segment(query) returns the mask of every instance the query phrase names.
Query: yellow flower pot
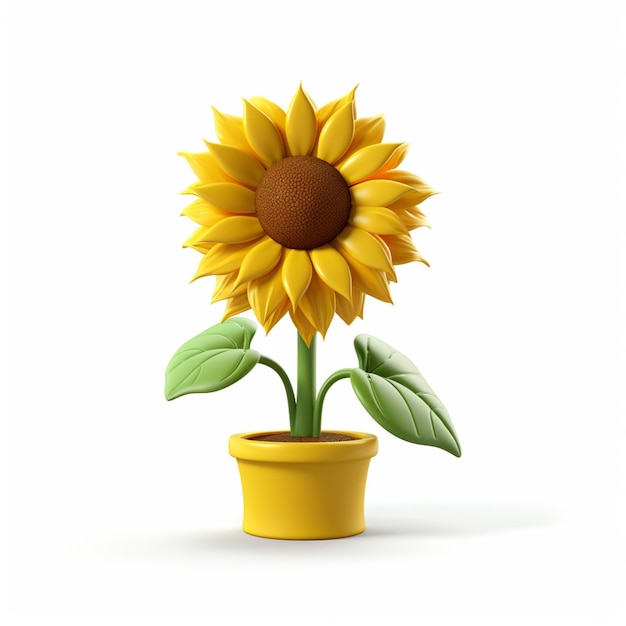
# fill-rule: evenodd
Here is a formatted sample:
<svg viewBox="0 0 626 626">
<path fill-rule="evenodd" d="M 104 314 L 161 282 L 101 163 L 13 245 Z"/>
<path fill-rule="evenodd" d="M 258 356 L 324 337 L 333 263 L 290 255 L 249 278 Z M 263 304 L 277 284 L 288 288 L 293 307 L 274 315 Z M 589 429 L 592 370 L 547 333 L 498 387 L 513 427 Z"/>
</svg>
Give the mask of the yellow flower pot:
<svg viewBox="0 0 626 626">
<path fill-rule="evenodd" d="M 244 433 L 231 436 L 229 442 L 229 453 L 237 459 L 241 478 L 243 495 L 243 529 L 247 534 L 276 539 L 325 539 L 345 537 L 361 533 L 365 530 L 364 509 L 365 487 L 370 458 L 377 454 L 378 441 L 376 436 L 366 433 L 333 431 L 354 438 L 347 441 L 317 442 L 290 442 L 260 441 L 253 438 L 273 433 Z"/>
</svg>

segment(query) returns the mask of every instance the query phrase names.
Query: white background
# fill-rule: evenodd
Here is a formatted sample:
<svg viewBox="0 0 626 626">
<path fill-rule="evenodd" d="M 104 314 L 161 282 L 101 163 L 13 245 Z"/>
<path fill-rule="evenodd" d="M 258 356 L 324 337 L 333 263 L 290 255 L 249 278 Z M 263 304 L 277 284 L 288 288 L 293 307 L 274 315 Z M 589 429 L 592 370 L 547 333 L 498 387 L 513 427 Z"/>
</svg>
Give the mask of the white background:
<svg viewBox="0 0 626 626">
<path fill-rule="evenodd" d="M 3 218 L 2 609 L 3 625 L 245 624 L 612 625 L 626 624 L 625 401 L 625 119 L 625 32 L 619 1 L 431 2 L 188 2 L 35 2 L 3 2 Z M 230 433 L 286 426 L 286 408 L 277 377 L 260 367 L 239 384 L 215 395 L 163 400 L 163 371 L 172 353 L 183 341 L 220 320 L 222 305 L 209 306 L 213 278 L 188 284 L 200 256 L 180 247 L 194 225 L 178 215 L 189 199 L 177 194 L 195 178 L 177 151 L 202 151 L 202 138 L 214 139 L 210 106 L 239 116 L 242 97 L 263 94 L 286 108 L 300 81 L 319 105 L 344 94 L 357 84 L 358 115 L 386 114 L 387 140 L 411 142 L 405 165 L 442 192 L 422 205 L 434 227 L 414 236 L 432 267 L 401 266 L 392 306 L 369 301 L 364 320 L 347 327 L 337 319 L 319 350 L 319 378 L 355 363 L 351 338 L 362 331 L 379 337 L 410 355 L 449 408 L 463 444 L 463 458 L 396 440 L 369 418 L 344 380 L 327 397 L 324 426 L 375 432 L 381 449 L 371 465 L 366 508 L 368 531 L 359 537 L 327 542 L 283 542 L 253 538 L 241 532 L 241 496 L 236 464 L 226 451 Z M 295 332 L 286 320 L 266 337 L 259 331 L 256 347 L 294 372 Z"/>
</svg>

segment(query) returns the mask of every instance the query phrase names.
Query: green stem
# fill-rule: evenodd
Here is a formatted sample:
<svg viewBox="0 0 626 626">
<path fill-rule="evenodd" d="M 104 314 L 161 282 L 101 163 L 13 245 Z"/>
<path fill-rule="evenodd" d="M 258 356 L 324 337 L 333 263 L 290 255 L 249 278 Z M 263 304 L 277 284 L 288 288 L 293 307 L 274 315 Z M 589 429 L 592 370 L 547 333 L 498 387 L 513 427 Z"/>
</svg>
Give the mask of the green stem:
<svg viewBox="0 0 626 626">
<path fill-rule="evenodd" d="M 296 418 L 296 402 L 292 386 L 289 377 L 281 366 L 276 362 L 262 354 L 258 362 L 269 367 L 277 373 L 281 379 L 284 385 L 287 397 L 290 425 L 290 429 L 293 430 Z"/>
<path fill-rule="evenodd" d="M 326 394 L 332 385 L 339 380 L 350 377 L 351 369 L 343 369 L 336 372 L 329 376 L 323 384 L 320 389 L 315 403 L 313 421 L 313 437 L 319 437 L 321 433 L 321 421 L 323 406 L 323 404 Z"/>
<path fill-rule="evenodd" d="M 297 399 L 295 413 L 295 422 L 291 426 L 291 436 L 313 437 L 313 425 L 316 389 L 316 335 L 314 335 L 309 347 L 298 332 L 297 365 Z"/>
</svg>

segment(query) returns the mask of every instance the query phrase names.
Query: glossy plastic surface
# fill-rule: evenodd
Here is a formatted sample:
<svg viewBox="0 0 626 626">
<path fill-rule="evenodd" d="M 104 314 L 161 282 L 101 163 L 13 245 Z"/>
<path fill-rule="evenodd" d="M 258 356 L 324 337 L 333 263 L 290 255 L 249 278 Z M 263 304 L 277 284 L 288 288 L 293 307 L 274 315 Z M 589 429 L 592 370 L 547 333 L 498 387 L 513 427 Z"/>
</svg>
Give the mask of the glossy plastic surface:
<svg viewBox="0 0 626 626">
<path fill-rule="evenodd" d="M 408 150 L 408 143 L 382 143 L 385 125 L 382 117 L 357 118 L 354 90 L 318 108 L 300 84 L 286 111 L 266 98 L 254 97 L 243 100 L 243 115 L 239 117 L 214 111 L 216 141 L 206 141 L 207 153 L 181 153 L 199 179 L 183 192 L 197 197 L 182 213 L 199 225 L 184 245 L 203 254 L 194 278 L 217 276 L 213 301 L 225 300 L 224 320 L 251 310 L 267 332 L 287 315 L 308 345 L 316 333 L 325 336 L 336 314 L 347 324 L 362 316 L 366 295 L 391 303 L 390 283 L 396 280 L 395 266 L 410 262 L 426 262 L 414 246 L 409 231 L 428 225 L 417 206 L 434 193 L 419 177 L 399 168 Z M 312 182 L 313 163 L 325 162 L 346 191 L 346 204 L 322 200 L 336 187 L 326 180 Z M 284 204 L 273 199 L 289 196 Z"/>
<path fill-rule="evenodd" d="M 342 432 L 356 438 L 352 441 L 299 443 L 256 441 L 249 438 L 269 433 L 245 433 L 234 435 L 229 439 L 229 453 L 237 459 L 242 485 L 244 512 L 242 528 L 246 533 L 262 537 L 278 539 L 325 539 L 345 537 L 361 533 L 365 530 L 364 497 L 370 458 L 376 455 L 378 448 L 377 436 L 363 433 Z"/>
</svg>

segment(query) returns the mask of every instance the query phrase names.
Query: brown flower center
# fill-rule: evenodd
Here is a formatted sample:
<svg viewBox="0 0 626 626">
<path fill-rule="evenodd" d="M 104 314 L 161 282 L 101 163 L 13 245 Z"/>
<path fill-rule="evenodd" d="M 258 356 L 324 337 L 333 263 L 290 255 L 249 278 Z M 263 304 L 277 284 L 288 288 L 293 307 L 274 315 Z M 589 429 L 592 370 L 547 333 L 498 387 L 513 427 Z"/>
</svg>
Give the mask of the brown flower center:
<svg viewBox="0 0 626 626">
<path fill-rule="evenodd" d="M 346 226 L 351 208 L 351 196 L 347 184 L 339 172 L 329 162 L 310 156 L 293 156 L 282 159 L 274 164 L 265 172 L 258 185 L 255 198 L 257 216 L 264 230 L 271 238 L 285 247 L 296 249 L 311 249 L 319 247 L 332 241 Z"/>
</svg>

